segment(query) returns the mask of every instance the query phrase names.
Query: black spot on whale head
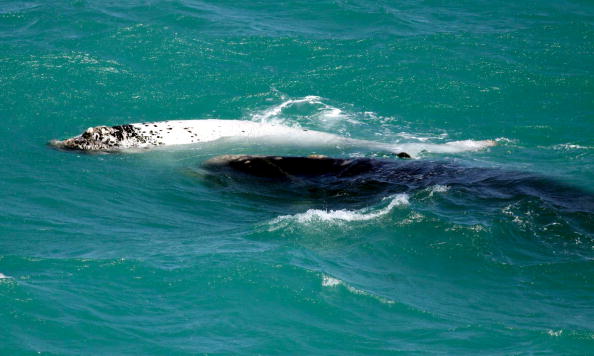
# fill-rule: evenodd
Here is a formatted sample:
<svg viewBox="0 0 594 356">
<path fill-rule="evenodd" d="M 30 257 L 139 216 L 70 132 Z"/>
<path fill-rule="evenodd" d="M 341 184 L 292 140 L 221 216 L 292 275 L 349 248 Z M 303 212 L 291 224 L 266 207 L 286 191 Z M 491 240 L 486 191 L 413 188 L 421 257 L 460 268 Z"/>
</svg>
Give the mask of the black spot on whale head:
<svg viewBox="0 0 594 356">
<path fill-rule="evenodd" d="M 112 126 L 113 132 L 112 130 L 112 134 L 120 141 L 123 141 L 124 139 L 135 138 L 138 136 L 133 126 L 128 124 L 124 124 L 126 125 L 120 125 Z"/>
</svg>

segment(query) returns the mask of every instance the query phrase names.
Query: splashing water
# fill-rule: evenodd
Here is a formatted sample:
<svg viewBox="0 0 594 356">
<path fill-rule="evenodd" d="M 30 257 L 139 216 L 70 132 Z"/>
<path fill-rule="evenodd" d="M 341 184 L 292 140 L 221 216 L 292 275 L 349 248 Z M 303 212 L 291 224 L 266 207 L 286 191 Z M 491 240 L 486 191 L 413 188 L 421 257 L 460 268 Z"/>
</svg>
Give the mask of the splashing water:
<svg viewBox="0 0 594 356">
<path fill-rule="evenodd" d="M 374 210 L 370 208 L 355 211 L 346 209 L 336 210 L 330 210 L 310 209 L 303 213 L 292 215 L 279 216 L 270 222 L 272 229 L 280 228 L 290 222 L 296 222 L 300 224 L 316 224 L 321 222 L 333 224 L 339 224 L 343 222 L 365 221 L 377 219 L 390 213 L 395 207 L 409 205 L 408 194 L 398 194 L 384 199 L 389 201 L 388 205 L 378 210 Z"/>
</svg>

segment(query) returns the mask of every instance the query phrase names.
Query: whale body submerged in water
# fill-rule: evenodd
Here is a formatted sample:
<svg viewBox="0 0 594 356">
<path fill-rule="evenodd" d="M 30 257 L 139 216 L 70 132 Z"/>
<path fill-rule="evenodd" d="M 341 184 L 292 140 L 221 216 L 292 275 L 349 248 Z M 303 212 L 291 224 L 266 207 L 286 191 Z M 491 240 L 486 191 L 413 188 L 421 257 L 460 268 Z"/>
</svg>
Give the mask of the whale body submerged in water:
<svg viewBox="0 0 594 356">
<path fill-rule="evenodd" d="M 211 158 L 201 166 L 219 183 L 237 188 L 249 194 L 263 194 L 277 198 L 281 201 L 297 197 L 314 198 L 322 198 L 324 204 L 330 203 L 359 205 L 367 200 L 375 200 L 396 193 L 406 193 L 437 186 L 447 187 L 458 194 L 469 194 L 473 200 L 489 199 L 494 204 L 527 199 L 542 204 L 566 211 L 590 214 L 594 213 L 594 196 L 590 193 L 532 173 L 512 171 L 494 168 L 470 167 L 446 161 L 377 159 L 373 158 L 332 158 L 318 155 L 305 157 L 287 156 L 225 155 Z"/>
<path fill-rule="evenodd" d="M 56 148 L 92 152 L 130 152 L 162 146 L 192 144 L 215 141 L 224 138 L 257 139 L 258 143 L 265 142 L 276 144 L 284 144 L 318 146 L 322 145 L 329 146 L 364 147 L 386 152 L 397 153 L 405 151 L 413 155 L 417 154 L 423 151 L 439 153 L 451 153 L 477 150 L 496 145 L 495 141 L 489 140 L 477 141 L 473 140 L 453 141 L 442 144 L 416 143 L 392 144 L 348 138 L 329 133 L 293 127 L 285 125 L 239 120 L 204 119 L 206 120 L 179 120 L 155 122 L 136 123 L 114 126 L 103 126 L 91 127 L 78 136 L 63 140 L 53 140 L 49 143 Z"/>
</svg>

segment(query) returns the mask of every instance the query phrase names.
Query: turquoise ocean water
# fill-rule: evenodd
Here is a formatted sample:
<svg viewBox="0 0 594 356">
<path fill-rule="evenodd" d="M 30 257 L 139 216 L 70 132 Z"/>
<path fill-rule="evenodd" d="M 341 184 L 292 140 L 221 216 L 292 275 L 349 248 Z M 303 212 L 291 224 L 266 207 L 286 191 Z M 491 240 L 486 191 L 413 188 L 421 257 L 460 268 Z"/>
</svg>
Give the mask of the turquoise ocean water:
<svg viewBox="0 0 594 356">
<path fill-rule="evenodd" d="M 321 355 L 418 354 L 594 354 L 594 10 L 591 1 L 412 1 L 330 0 L 279 2 L 267 1 L 3 1 L 0 5 L 0 297 L 0 355 L 156 354 L 317 354 Z M 88 127 L 146 121 L 216 118 L 275 122 L 380 142 L 412 143 L 494 139 L 499 145 L 482 151 L 453 154 L 424 154 L 418 159 L 460 166 L 459 184 L 439 184 L 349 203 L 300 194 L 279 195 L 257 184 L 246 187 L 237 181 L 216 183 L 200 167 L 204 160 L 225 153 L 390 157 L 378 151 L 338 147 L 275 146 L 261 142 L 221 142 L 134 154 L 93 155 L 58 151 L 45 145 L 49 140 L 77 135 Z M 475 167 L 491 172 L 522 172 L 482 180 L 472 174 Z"/>
</svg>

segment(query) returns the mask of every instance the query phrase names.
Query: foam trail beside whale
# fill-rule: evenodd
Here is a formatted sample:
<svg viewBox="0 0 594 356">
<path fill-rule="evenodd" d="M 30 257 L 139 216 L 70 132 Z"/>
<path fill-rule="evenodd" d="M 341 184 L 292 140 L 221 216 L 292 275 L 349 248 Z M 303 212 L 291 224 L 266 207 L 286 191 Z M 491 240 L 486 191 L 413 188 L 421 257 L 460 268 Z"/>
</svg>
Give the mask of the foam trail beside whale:
<svg viewBox="0 0 594 356">
<path fill-rule="evenodd" d="M 393 144 L 348 138 L 329 133 L 272 123 L 234 120 L 205 119 L 207 120 L 181 120 L 139 123 L 114 126 L 99 126 L 90 128 L 80 135 L 64 140 L 53 140 L 49 143 L 56 148 L 72 150 L 105 152 L 132 151 L 162 146 L 190 144 L 215 141 L 224 138 L 257 139 L 259 143 L 265 142 L 275 144 L 303 146 L 364 147 L 387 152 L 398 153 L 405 151 L 414 156 L 422 152 L 449 153 L 478 150 L 495 145 L 495 141 L 489 140 L 477 141 L 471 140 L 450 142 L 443 144 L 415 143 Z"/>
</svg>

